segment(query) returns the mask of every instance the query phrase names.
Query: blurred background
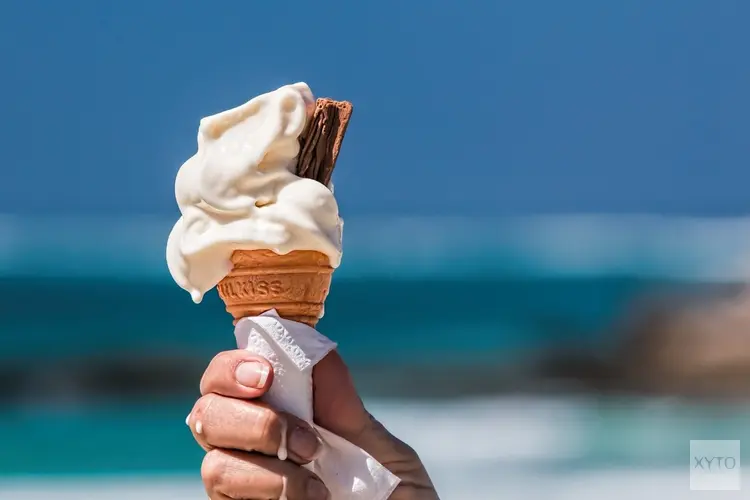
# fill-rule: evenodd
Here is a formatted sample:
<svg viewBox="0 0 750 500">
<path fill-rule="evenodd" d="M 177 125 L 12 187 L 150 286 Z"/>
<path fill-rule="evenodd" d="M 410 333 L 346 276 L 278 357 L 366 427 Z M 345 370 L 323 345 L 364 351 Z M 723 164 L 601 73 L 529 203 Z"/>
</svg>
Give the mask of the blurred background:
<svg viewBox="0 0 750 500">
<path fill-rule="evenodd" d="M 214 291 L 199 307 L 170 279 L 163 254 L 168 232 L 178 216 L 172 185 L 179 165 L 195 152 L 198 120 L 288 83 L 305 80 L 318 95 L 354 101 L 355 111 L 333 181 L 346 225 L 345 250 L 319 329 L 338 342 L 372 411 L 421 453 L 444 499 L 494 498 L 597 499 L 682 499 L 688 492 L 690 439 L 748 439 L 750 416 L 750 222 L 748 117 L 750 113 L 749 4 L 740 0 L 620 1 L 489 0 L 270 2 L 7 0 L 0 2 L 0 146 L 0 499 L 204 499 L 199 474 L 202 455 L 183 423 L 196 398 L 199 377 L 214 353 L 234 347 L 231 322 Z"/>
</svg>

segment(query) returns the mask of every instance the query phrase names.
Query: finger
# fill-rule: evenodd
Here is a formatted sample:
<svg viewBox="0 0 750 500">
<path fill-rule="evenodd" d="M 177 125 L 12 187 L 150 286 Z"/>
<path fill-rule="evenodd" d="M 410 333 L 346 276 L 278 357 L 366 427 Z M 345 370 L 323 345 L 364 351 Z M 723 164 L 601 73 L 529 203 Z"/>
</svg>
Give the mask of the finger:
<svg viewBox="0 0 750 500">
<path fill-rule="evenodd" d="M 266 404 L 259 401 L 248 401 L 211 394 L 199 398 L 188 420 L 189 425 L 197 442 L 205 449 L 221 448 L 245 451 L 255 451 L 284 460 L 288 458 L 299 464 L 307 463 L 316 458 L 322 448 L 322 444 L 316 432 L 305 422 L 292 415 L 274 410 Z"/>
<path fill-rule="evenodd" d="M 211 499 L 216 500 L 229 498 L 234 499 L 274 499 L 285 498 L 289 500 L 325 500 L 329 498 L 328 491 L 320 479 L 309 471 L 288 461 L 284 461 L 260 455 L 228 450 L 215 449 L 206 454 L 201 469 L 201 473 L 206 491 Z"/>
<path fill-rule="evenodd" d="M 247 399 L 257 398 L 263 395 L 272 384 L 273 370 L 269 362 L 263 358 L 244 350 L 234 350 L 220 353 L 211 361 L 202 378 L 200 385 L 201 394 L 216 393 L 226 396 Z"/>
<path fill-rule="evenodd" d="M 338 352 L 334 350 L 322 359 L 313 369 L 314 411 L 315 423 L 356 444 L 357 438 L 371 426 L 370 416 L 363 405 L 357 392 L 348 369 Z"/>
</svg>

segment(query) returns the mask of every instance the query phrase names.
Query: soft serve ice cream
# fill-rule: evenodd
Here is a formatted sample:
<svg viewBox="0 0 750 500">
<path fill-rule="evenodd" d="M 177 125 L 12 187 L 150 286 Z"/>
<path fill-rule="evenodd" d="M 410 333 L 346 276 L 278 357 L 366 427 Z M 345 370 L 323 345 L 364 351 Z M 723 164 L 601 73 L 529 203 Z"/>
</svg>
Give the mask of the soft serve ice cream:
<svg viewBox="0 0 750 500">
<path fill-rule="evenodd" d="M 339 267 L 342 250 L 342 225 L 336 201 L 331 190 L 317 181 L 299 177 L 293 173 L 300 147 L 298 139 L 311 115 L 314 105 L 313 95 L 306 83 L 296 83 L 257 97 L 238 107 L 202 119 L 198 130 L 198 151 L 180 167 L 175 184 L 176 199 L 182 215 L 173 228 L 167 243 L 167 261 L 170 272 L 177 284 L 189 292 L 196 303 L 232 269 L 231 256 L 235 250 L 267 249 L 283 255 L 295 250 L 313 250 L 327 255 L 332 267 Z"/>
</svg>

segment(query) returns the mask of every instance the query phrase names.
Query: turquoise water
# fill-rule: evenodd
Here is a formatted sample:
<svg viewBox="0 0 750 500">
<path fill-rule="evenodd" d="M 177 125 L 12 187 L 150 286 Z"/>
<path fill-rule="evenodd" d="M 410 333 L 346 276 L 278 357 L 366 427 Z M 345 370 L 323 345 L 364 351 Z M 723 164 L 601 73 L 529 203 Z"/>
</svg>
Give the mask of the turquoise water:
<svg viewBox="0 0 750 500">
<path fill-rule="evenodd" d="M 469 442 L 478 450 L 491 434 L 493 446 L 479 454 L 494 463 L 507 441 L 528 431 L 528 439 L 574 428 L 588 451 L 549 461 L 574 444 L 552 437 L 537 444 L 532 467 L 589 467 L 593 464 L 641 464 L 653 453 L 660 465 L 680 462 L 678 448 L 685 440 L 715 436 L 739 438 L 748 413 L 744 408 L 726 410 L 727 418 L 690 409 L 659 414 L 649 402 L 581 401 L 574 394 L 560 399 L 565 410 L 538 408 L 545 400 L 507 401 L 509 373 L 526 369 L 535 355 L 569 349 L 605 352 L 617 341 L 613 328 L 632 302 L 646 293 L 688 284 L 742 280 L 750 243 L 739 233 L 747 221 L 569 219 L 384 221 L 347 223 L 345 264 L 336 274 L 320 330 L 337 342 L 368 402 L 409 441 L 440 467 L 453 467 L 439 461 Z M 94 475 L 116 473 L 160 474 L 196 471 L 202 455 L 182 423 L 197 396 L 199 374 L 217 351 L 234 348 L 231 322 L 214 292 L 199 306 L 170 281 L 163 262 L 163 240 L 170 226 L 166 221 L 42 220 L 23 221 L 0 218 L 0 436 L 0 475 Z M 441 448 L 429 435 L 448 436 L 465 427 L 477 431 Z M 680 431 L 657 452 L 645 445 L 672 427 Z M 463 398 L 470 396 L 491 402 L 467 410 Z M 662 408 L 680 408 L 667 401 Z"/>
<path fill-rule="evenodd" d="M 395 278 L 335 279 L 326 306 L 326 314 L 319 328 L 340 344 L 340 348 L 352 362 L 377 363 L 387 357 L 388 362 L 411 361 L 416 353 L 425 361 L 434 361 L 449 352 L 458 359 L 482 351 L 493 357 L 515 349 L 533 349 L 572 342 L 584 344 L 606 341 L 601 331 L 638 292 L 658 285 L 652 280 L 622 277 L 545 278 L 401 279 Z M 233 338 L 231 324 L 215 292 L 211 292 L 201 305 L 192 304 L 187 294 L 167 280 L 153 281 L 64 278 L 7 278 L 0 278 L 1 309 L 0 322 L 0 359 L 98 355 L 122 350 L 214 352 L 232 347 Z M 454 340 L 457 329 L 471 337 L 471 343 L 457 346 Z"/>
<path fill-rule="evenodd" d="M 189 400 L 125 405 L 104 408 L 40 408 L 3 412 L 0 416 L 0 431 L 3 437 L 3 445 L 0 449 L 0 475 L 52 474 L 57 475 L 70 475 L 132 472 L 139 473 L 159 473 L 199 469 L 203 453 L 193 441 L 184 421 L 192 406 Z"/>
<path fill-rule="evenodd" d="M 231 322 L 214 292 L 199 307 L 168 280 L 0 278 L 3 313 L 0 317 L 0 367 L 12 368 L 4 385 L 11 405 L 0 411 L 0 474 L 99 474 L 115 472 L 152 473 L 197 470 L 202 455 L 182 423 L 198 395 L 196 389 L 201 370 L 217 351 L 234 348 Z M 418 397 L 478 394 L 490 395 L 495 391 L 494 372 L 518 362 L 528 355 L 550 349 L 574 346 L 606 349 L 613 340 L 606 327 L 621 313 L 623 306 L 640 292 L 666 283 L 627 277 L 440 279 L 335 279 L 320 329 L 339 343 L 341 352 L 353 367 L 359 385 L 376 406 L 383 397 L 399 397 L 403 404 Z M 155 355 L 161 371 L 145 363 Z M 456 404 L 447 399 L 440 408 L 454 410 Z M 391 418 L 399 421 L 399 411 L 389 407 Z M 420 375 L 420 371 L 432 368 L 433 376 Z M 484 418 L 483 425 L 491 425 L 492 415 Z M 126 368 L 113 368 L 124 359 Z"/>
<path fill-rule="evenodd" d="M 750 441 L 750 429 L 747 424 L 750 410 L 747 405 L 728 405 L 709 408 L 667 400 L 583 397 L 579 395 L 560 395 L 555 397 L 487 397 L 478 399 L 414 402 L 395 400 L 366 399 L 368 406 L 392 431 L 415 447 L 425 461 L 439 468 L 482 468 L 487 473 L 503 470 L 562 472 L 617 470 L 624 468 L 661 468 L 687 465 L 690 439 L 722 439 Z M 0 418 L 3 446 L 0 450 L 0 476 L 48 475 L 53 476 L 169 475 L 176 473 L 197 473 L 203 454 L 183 423 L 191 403 L 187 400 L 89 408 L 4 412 Z"/>
</svg>

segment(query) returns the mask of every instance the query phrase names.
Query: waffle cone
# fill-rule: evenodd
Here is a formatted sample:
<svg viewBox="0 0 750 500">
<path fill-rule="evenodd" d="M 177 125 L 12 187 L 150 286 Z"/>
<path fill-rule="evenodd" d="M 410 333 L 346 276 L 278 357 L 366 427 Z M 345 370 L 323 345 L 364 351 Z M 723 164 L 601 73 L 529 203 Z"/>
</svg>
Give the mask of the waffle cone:
<svg viewBox="0 0 750 500">
<path fill-rule="evenodd" d="M 257 316 L 271 309 L 275 309 L 281 317 L 307 324 L 314 327 L 322 314 L 324 302 L 328 294 L 333 270 L 326 255 L 316 251 L 294 251 L 281 256 L 269 250 L 238 250 L 233 253 L 232 258 L 233 269 L 217 286 L 218 293 L 226 305 L 226 310 L 233 316 L 235 325 L 241 318 Z"/>
</svg>

